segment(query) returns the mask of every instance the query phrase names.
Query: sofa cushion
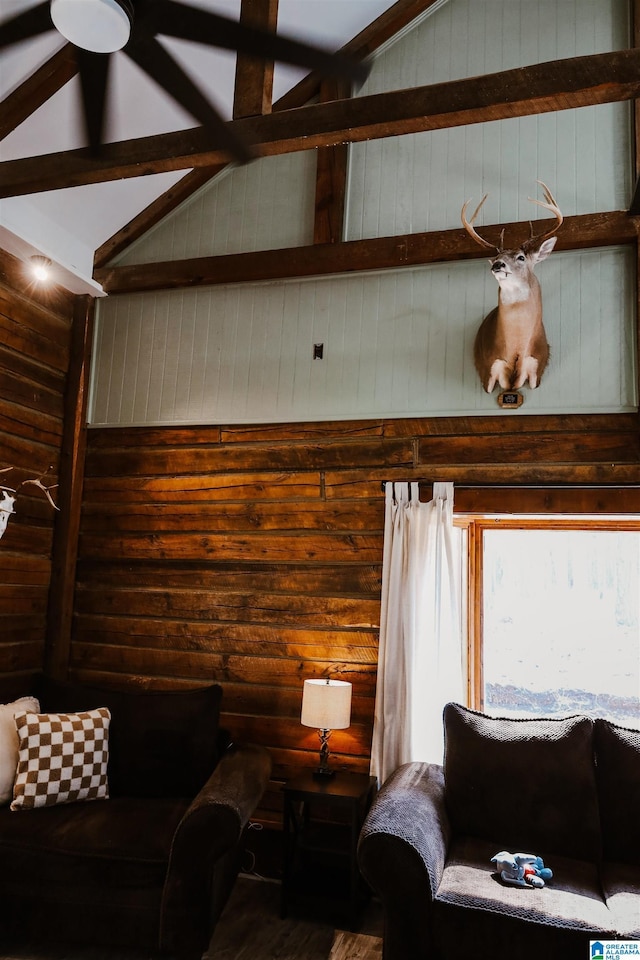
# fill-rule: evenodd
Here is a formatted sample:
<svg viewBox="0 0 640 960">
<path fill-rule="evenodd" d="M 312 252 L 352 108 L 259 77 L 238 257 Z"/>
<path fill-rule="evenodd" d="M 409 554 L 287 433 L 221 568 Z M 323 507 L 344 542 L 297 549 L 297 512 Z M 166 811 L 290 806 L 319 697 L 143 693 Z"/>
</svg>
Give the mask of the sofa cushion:
<svg viewBox="0 0 640 960">
<path fill-rule="evenodd" d="M 550 859 L 553 853 L 597 863 L 601 854 L 600 829 L 593 757 L 592 721 L 583 715 L 561 719 L 509 719 L 489 717 L 456 704 L 447 704 L 444 711 L 445 745 L 445 800 L 454 834 L 486 839 L 498 844 L 496 850 L 525 851 Z"/>
<path fill-rule="evenodd" d="M 605 860 L 633 864 L 640 868 L 640 730 L 628 729 L 599 718 L 595 723 L 596 775 L 602 827 L 604 854 Z"/>
<path fill-rule="evenodd" d="M 610 912 L 617 936 L 625 939 L 634 938 L 640 939 L 640 864 L 613 863 L 605 862 L 602 867 L 601 873 L 602 885 L 607 906 Z"/>
<path fill-rule="evenodd" d="M 195 797 L 217 764 L 219 715 L 222 689 L 218 684 L 189 690 L 163 691 L 126 690 L 85 686 L 56 681 L 41 677 L 36 688 L 43 710 L 86 710 L 99 702 L 111 711 L 109 780 L 110 796 L 152 797 Z"/>
<path fill-rule="evenodd" d="M 75 714 L 57 714 L 19 713 L 15 720 L 19 741 L 19 756 L 11 811 L 24 810 L 53 805 L 108 798 L 107 768 L 109 751 L 108 739 L 110 715 L 106 707 L 93 710 Z"/>
<path fill-rule="evenodd" d="M 15 721 L 15 714 L 25 711 L 39 712 L 40 706 L 37 700 L 33 697 L 23 697 L 10 703 L 0 704 L 0 805 L 4 805 L 12 799 L 14 783 L 18 760 L 18 736 Z"/>
<path fill-rule="evenodd" d="M 31 899 L 70 900 L 77 895 L 79 903 L 103 899 L 108 902 L 119 901 L 121 893 L 130 895 L 138 888 L 161 889 L 164 883 L 173 838 L 178 825 L 188 807 L 189 800 L 118 798 L 89 803 L 46 807 L 30 815 L 15 815 L 6 808 L 0 809 L 0 857 L 4 866 L 0 880 L 0 898 L 10 894 L 31 894 Z"/>
<path fill-rule="evenodd" d="M 500 846 L 494 842 L 467 838 L 454 841 L 448 855 L 443 874 L 435 899 L 439 902 L 516 918 L 528 923 L 551 924 L 555 927 L 582 931 L 599 935 L 612 934 L 611 918 L 602 894 L 596 864 L 558 856 L 547 863 L 553 871 L 553 879 L 541 889 L 515 887 L 501 883 L 491 861 Z"/>
<path fill-rule="evenodd" d="M 453 960 L 467 960 L 474 957 L 502 957 L 523 960 L 587 960 L 590 939 L 610 939 L 613 931 L 612 921 L 599 888 L 596 865 L 555 856 L 550 864 L 555 871 L 554 879 L 542 890 L 502 886 L 487 860 L 498 850 L 490 841 L 469 841 L 456 844 L 452 849 L 432 911 L 433 946 L 428 954 Z"/>
<path fill-rule="evenodd" d="M 85 944 L 85 952 L 76 956 L 87 956 L 86 944 L 99 942 L 127 946 L 121 956 L 132 956 L 131 947 L 138 945 L 146 957 L 157 955 L 158 919 L 161 913 L 163 891 L 172 841 L 178 825 L 189 805 L 188 799 L 145 799 L 120 798 L 77 804 L 45 807 L 32 814 L 14 814 L 7 808 L 0 808 L 0 901 L 2 905 L 2 932 L 15 935 L 23 944 L 26 931 L 49 945 L 52 936 Z"/>
</svg>

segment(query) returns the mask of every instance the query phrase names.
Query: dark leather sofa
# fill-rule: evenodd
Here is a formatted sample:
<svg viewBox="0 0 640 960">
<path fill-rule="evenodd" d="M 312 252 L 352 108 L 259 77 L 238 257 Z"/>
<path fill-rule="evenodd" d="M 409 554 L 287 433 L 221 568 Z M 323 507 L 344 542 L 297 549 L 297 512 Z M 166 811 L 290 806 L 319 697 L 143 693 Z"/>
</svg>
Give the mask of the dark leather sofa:
<svg viewBox="0 0 640 960">
<path fill-rule="evenodd" d="M 384 960 L 467 960 L 471 957 L 517 957 L 521 960 L 538 960 L 542 957 L 582 960 L 590 955 L 589 941 L 640 939 L 640 732 L 583 716 L 560 719 L 513 720 L 492 718 L 452 703 L 445 707 L 445 765 L 407 763 L 394 772 L 380 790 L 361 831 L 358 854 L 361 872 L 382 901 L 384 912 Z M 543 889 L 504 885 L 490 860 L 504 850 L 540 855 L 555 874 Z"/>
<path fill-rule="evenodd" d="M 109 798 L 62 804 L 29 810 L 0 809 L 0 901 L 0 934 L 11 940 L 41 938 L 143 949 L 153 954 L 189 958 L 201 957 L 238 874 L 244 831 L 269 779 L 271 763 L 263 748 L 231 744 L 218 724 L 222 689 L 216 685 L 181 691 L 151 692 L 85 687 L 55 682 L 40 675 L 28 684 L 0 677 L 0 701 L 5 702 L 28 693 L 40 699 L 40 713 L 80 712 L 106 706 L 111 713 L 108 768 Z"/>
</svg>

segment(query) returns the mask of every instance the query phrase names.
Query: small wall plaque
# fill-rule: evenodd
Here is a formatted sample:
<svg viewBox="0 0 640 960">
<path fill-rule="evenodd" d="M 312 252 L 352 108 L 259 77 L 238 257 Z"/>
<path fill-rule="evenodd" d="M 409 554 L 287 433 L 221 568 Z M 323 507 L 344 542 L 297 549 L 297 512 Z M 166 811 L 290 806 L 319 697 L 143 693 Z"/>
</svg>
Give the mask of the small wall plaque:
<svg viewBox="0 0 640 960">
<path fill-rule="evenodd" d="M 516 409 L 522 405 L 524 399 L 522 394 L 517 391 L 503 391 L 497 398 L 499 406 L 502 408 L 511 409 Z"/>
</svg>

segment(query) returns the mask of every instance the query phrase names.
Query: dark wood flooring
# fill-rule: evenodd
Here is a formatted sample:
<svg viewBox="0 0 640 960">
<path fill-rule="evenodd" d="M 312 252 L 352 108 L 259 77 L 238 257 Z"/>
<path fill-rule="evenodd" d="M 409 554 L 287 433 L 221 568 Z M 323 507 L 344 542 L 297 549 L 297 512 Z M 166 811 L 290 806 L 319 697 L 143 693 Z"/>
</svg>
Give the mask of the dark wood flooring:
<svg viewBox="0 0 640 960">
<path fill-rule="evenodd" d="M 295 960 L 341 960 L 353 954 L 353 959 L 373 960 L 372 939 L 381 946 L 381 911 L 373 900 L 363 913 L 359 931 L 362 936 L 360 945 L 356 947 L 354 935 L 338 937 L 341 932 L 329 918 L 324 922 L 315 916 L 290 916 L 283 920 L 280 916 L 280 884 L 241 877 L 238 882 L 203 960 Z M 336 943 L 336 952 L 332 953 L 335 939 L 346 941 L 343 945 Z M 347 946 L 350 940 L 349 953 L 344 952 Z"/>
<path fill-rule="evenodd" d="M 333 945 L 329 960 L 382 960 L 382 942 L 381 938 L 359 934 L 355 934 L 345 931 L 336 931 Z"/>
</svg>

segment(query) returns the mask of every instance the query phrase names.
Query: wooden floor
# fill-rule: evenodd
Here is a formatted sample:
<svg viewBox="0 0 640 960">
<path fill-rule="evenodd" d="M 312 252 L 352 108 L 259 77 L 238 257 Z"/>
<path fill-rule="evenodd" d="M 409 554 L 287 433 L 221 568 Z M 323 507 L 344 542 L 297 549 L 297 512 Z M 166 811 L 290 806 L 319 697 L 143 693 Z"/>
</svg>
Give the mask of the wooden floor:
<svg viewBox="0 0 640 960">
<path fill-rule="evenodd" d="M 203 960 L 381 960 L 382 949 L 380 912 L 374 901 L 364 913 L 359 933 L 345 931 L 318 917 L 280 917 L 280 883 L 240 876 L 214 934 Z M 4 944 L 0 941 L 0 960 L 156 960 L 150 954 L 102 947 L 71 947 L 54 943 L 27 945 Z"/>
<path fill-rule="evenodd" d="M 379 910 L 374 903 L 363 913 L 360 933 L 356 934 L 336 928 L 328 919 L 324 924 L 316 918 L 292 917 L 282 920 L 280 916 L 280 884 L 240 877 L 203 960 L 297 960 L 378 960 L 382 957 L 381 922 Z"/>
<path fill-rule="evenodd" d="M 382 940 L 378 937 L 341 931 L 336 931 L 333 945 L 329 960 L 382 960 Z"/>
</svg>

